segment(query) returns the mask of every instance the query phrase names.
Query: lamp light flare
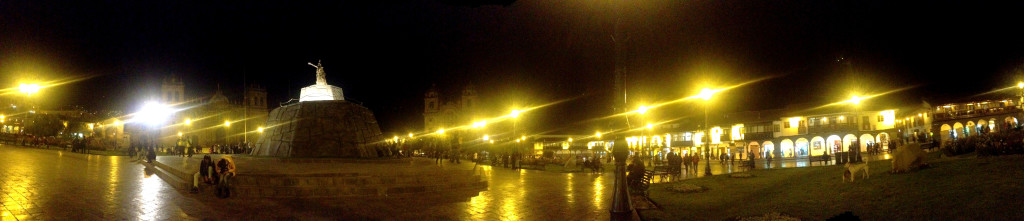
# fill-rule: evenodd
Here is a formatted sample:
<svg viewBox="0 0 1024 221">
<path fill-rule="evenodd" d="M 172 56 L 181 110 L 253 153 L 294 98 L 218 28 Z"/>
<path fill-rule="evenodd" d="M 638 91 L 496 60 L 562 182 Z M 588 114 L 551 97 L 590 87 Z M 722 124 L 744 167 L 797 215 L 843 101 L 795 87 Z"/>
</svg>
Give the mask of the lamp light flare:
<svg viewBox="0 0 1024 221">
<path fill-rule="evenodd" d="M 408 136 L 408 137 L 412 138 L 413 137 L 413 133 L 409 133 Z"/>
<path fill-rule="evenodd" d="M 226 120 L 224 124 L 225 127 L 229 127 L 231 123 L 229 123 L 231 122 Z"/>
<path fill-rule="evenodd" d="M 716 91 L 707 88 L 703 88 L 698 96 L 699 97 L 704 100 L 710 100 L 715 92 Z"/>
<path fill-rule="evenodd" d="M 257 131 L 260 133 L 262 133 L 264 130 L 264 128 L 262 127 L 258 127 Z"/>
<path fill-rule="evenodd" d="M 601 138 L 602 134 L 600 132 L 596 132 L 595 136 L 598 138 Z"/>
<path fill-rule="evenodd" d="M 638 114 L 644 115 L 647 111 L 648 109 L 649 111 L 649 107 L 644 106 L 640 106 L 637 111 L 637 113 L 640 113 Z"/>
<path fill-rule="evenodd" d="M 26 95 L 30 95 L 38 92 L 41 87 L 37 84 L 27 84 L 23 83 L 19 85 L 19 89 L 21 93 L 25 93 Z"/>
<path fill-rule="evenodd" d="M 1018 88 L 1023 89 L 1024 89 L 1024 82 L 1020 82 L 1017 84 Z"/>
<path fill-rule="evenodd" d="M 485 141 L 488 141 L 489 140 L 489 136 L 487 135 L 485 135 L 481 138 Z"/>
<path fill-rule="evenodd" d="M 436 132 L 439 134 L 442 134 L 446 131 L 444 129 L 440 129 Z"/>
<path fill-rule="evenodd" d="M 521 112 L 522 111 L 516 110 L 512 110 L 509 116 L 513 118 L 517 118 Z"/>
<path fill-rule="evenodd" d="M 852 99 L 851 97 L 850 102 L 856 105 L 856 104 L 860 104 L 858 103 L 864 98 L 861 98 L 857 96 L 852 96 Z"/>
<path fill-rule="evenodd" d="M 646 128 L 650 130 L 651 129 L 653 128 L 653 125 L 650 123 L 649 122 L 646 126 Z"/>
</svg>

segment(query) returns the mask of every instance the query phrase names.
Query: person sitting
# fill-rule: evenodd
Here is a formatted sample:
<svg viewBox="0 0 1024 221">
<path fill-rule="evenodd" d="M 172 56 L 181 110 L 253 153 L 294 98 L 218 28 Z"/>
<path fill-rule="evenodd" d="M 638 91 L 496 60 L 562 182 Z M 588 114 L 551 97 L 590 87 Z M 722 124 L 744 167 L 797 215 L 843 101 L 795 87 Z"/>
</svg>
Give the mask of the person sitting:
<svg viewBox="0 0 1024 221">
<path fill-rule="evenodd" d="M 226 198 L 230 196 L 230 190 L 228 182 L 230 178 L 234 176 L 236 171 L 235 165 L 233 161 L 229 155 L 224 155 L 216 164 L 217 171 L 219 175 L 219 180 L 217 185 L 216 192 L 217 196 L 221 198 Z"/>
<path fill-rule="evenodd" d="M 199 167 L 198 171 L 193 176 L 193 182 L 192 193 L 196 193 L 199 192 L 199 183 L 201 178 L 204 183 L 212 184 L 215 167 L 214 163 L 209 155 L 205 155 L 202 160 Z"/>
<path fill-rule="evenodd" d="M 643 178 L 646 169 L 644 163 L 637 157 L 633 157 L 632 161 L 627 167 L 628 172 L 627 177 L 627 181 L 630 185 L 634 185 L 641 182 Z"/>
</svg>

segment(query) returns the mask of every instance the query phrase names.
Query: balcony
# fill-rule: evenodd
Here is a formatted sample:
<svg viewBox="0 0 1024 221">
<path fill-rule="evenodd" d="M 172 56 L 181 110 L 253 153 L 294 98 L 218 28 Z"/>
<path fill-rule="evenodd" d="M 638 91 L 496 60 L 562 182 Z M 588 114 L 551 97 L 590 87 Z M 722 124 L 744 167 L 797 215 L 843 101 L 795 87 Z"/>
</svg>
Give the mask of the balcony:
<svg viewBox="0 0 1024 221">
<path fill-rule="evenodd" d="M 934 113 L 934 119 L 937 121 L 964 119 L 980 117 L 996 115 L 1005 114 L 1016 113 L 1022 111 L 1014 107 L 999 107 L 997 108 L 980 109 L 972 110 L 951 111 L 947 112 L 938 112 Z"/>
<path fill-rule="evenodd" d="M 820 125 L 816 125 L 808 127 L 808 131 L 812 134 L 822 133 L 826 133 L 842 131 L 857 131 L 857 125 L 852 123 L 840 123 L 836 124 L 834 123 L 832 124 Z"/>
</svg>

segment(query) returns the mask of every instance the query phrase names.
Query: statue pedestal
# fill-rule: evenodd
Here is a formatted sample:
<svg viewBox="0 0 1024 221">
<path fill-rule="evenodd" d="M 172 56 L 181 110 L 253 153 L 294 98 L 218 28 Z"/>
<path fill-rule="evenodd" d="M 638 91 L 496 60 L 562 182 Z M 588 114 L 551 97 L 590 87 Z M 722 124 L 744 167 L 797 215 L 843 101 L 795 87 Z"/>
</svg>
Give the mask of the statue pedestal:
<svg viewBox="0 0 1024 221">
<path fill-rule="evenodd" d="M 341 88 L 332 85 L 320 84 L 315 84 L 301 89 L 300 98 L 299 97 L 300 102 L 309 101 L 336 100 L 344 100 L 343 92 Z"/>
</svg>

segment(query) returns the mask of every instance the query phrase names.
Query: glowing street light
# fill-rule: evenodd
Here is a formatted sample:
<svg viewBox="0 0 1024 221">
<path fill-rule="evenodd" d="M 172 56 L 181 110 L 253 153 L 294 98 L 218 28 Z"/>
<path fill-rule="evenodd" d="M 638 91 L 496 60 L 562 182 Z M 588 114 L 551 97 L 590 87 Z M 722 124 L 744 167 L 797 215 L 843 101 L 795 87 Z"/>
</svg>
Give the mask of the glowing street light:
<svg viewBox="0 0 1024 221">
<path fill-rule="evenodd" d="M 1023 89 L 1024 89 L 1024 82 L 1020 82 L 1017 84 L 1018 88 Z"/>
<path fill-rule="evenodd" d="M 264 132 L 264 128 L 262 127 L 258 127 L 257 131 L 260 133 L 263 133 Z"/>
<path fill-rule="evenodd" d="M 602 134 L 600 132 L 596 132 L 595 136 L 598 138 L 601 138 Z"/>
<path fill-rule="evenodd" d="M 482 139 L 485 141 L 488 141 L 489 140 L 489 136 L 488 135 L 484 135 Z"/>
<path fill-rule="evenodd" d="M 408 136 L 408 137 L 412 138 L 413 137 L 413 133 L 409 133 Z"/>
<path fill-rule="evenodd" d="M 182 138 L 183 134 L 182 132 L 178 132 L 177 134 L 180 138 L 181 136 Z"/>
<path fill-rule="evenodd" d="M 705 101 L 704 110 L 705 119 L 704 124 L 704 130 L 705 128 L 704 134 L 706 135 L 707 139 L 703 142 L 705 146 L 705 154 L 708 158 L 706 161 L 705 172 L 705 176 L 711 176 L 710 163 L 710 127 L 708 123 L 708 108 L 710 105 L 710 101 L 715 91 L 707 88 L 703 88 L 698 96 Z"/>
<path fill-rule="evenodd" d="M 19 85 L 19 88 L 20 92 L 26 94 L 26 95 L 30 95 L 36 93 L 40 90 L 41 87 L 37 84 L 25 84 L 23 83 Z"/>
<path fill-rule="evenodd" d="M 525 141 L 526 139 L 525 135 L 520 138 Z"/>
<path fill-rule="evenodd" d="M 513 118 L 517 118 L 521 112 L 522 111 L 516 110 L 512 110 L 509 116 Z"/>
<path fill-rule="evenodd" d="M 644 106 L 640 106 L 636 112 L 642 115 L 646 113 L 649 108 L 649 107 Z"/>
<path fill-rule="evenodd" d="M 851 103 L 855 105 L 859 104 L 861 100 L 863 100 L 864 99 L 857 96 L 852 96 L 852 98 L 848 101 Z"/>
<path fill-rule="evenodd" d="M 394 136 L 393 139 L 396 141 L 394 142 L 398 142 L 398 136 Z"/>
<path fill-rule="evenodd" d="M 440 129 L 435 133 L 440 134 L 444 134 L 445 130 L 444 129 Z"/>
<path fill-rule="evenodd" d="M 231 123 L 229 122 L 231 121 L 225 120 L 224 125 L 225 127 L 229 127 Z"/>
<path fill-rule="evenodd" d="M 191 123 L 191 119 L 186 119 L 184 122 L 185 125 L 190 125 Z"/>
<path fill-rule="evenodd" d="M 653 128 L 653 125 L 650 123 L 649 122 L 646 126 L 647 129 L 649 130 Z"/>
<path fill-rule="evenodd" d="M 698 96 L 699 97 L 705 101 L 710 100 L 715 92 L 716 91 L 707 88 L 703 88 Z"/>
<path fill-rule="evenodd" d="M 157 102 L 151 101 L 144 104 L 142 108 L 136 113 L 134 115 L 133 121 L 142 122 L 151 126 L 156 126 L 161 124 L 165 122 L 169 118 L 173 111 L 166 106 Z"/>
<path fill-rule="evenodd" d="M 568 142 L 573 142 L 573 140 L 570 136 L 570 138 L 568 138 Z"/>
</svg>

